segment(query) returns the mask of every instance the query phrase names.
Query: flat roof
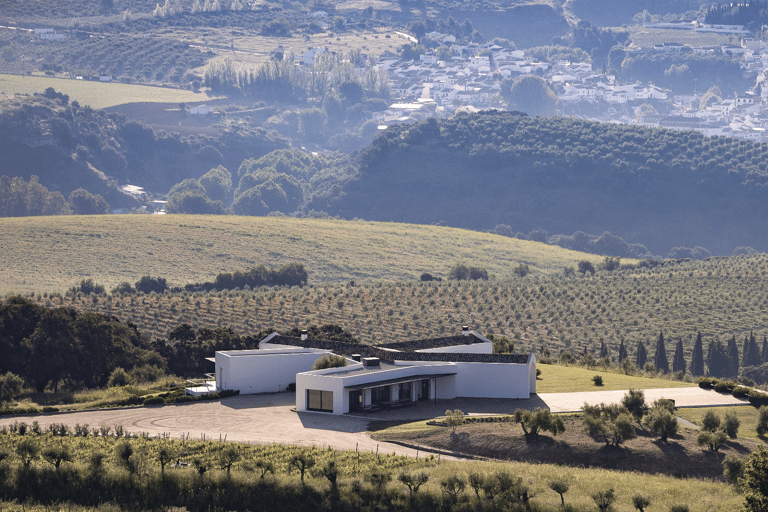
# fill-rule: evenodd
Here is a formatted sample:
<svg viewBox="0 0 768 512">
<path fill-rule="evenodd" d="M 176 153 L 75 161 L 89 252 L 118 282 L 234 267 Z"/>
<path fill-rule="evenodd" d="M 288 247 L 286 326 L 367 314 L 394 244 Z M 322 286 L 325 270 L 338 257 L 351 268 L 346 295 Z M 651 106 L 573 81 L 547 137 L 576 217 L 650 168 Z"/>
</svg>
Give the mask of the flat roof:
<svg viewBox="0 0 768 512">
<path fill-rule="evenodd" d="M 426 374 L 416 375 L 392 379 L 389 379 L 361 384 L 350 386 L 345 386 L 344 389 L 351 390 L 360 390 L 401 383 L 443 377 L 456 375 L 456 372 L 449 373 Z"/>
</svg>

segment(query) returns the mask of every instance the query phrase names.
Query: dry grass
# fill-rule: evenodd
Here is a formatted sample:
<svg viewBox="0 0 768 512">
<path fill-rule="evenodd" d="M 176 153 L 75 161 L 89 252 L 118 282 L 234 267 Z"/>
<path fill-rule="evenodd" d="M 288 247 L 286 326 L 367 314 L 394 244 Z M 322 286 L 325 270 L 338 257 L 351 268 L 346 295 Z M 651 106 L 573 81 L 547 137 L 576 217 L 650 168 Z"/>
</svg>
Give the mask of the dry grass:
<svg viewBox="0 0 768 512">
<path fill-rule="evenodd" d="M 522 262 L 529 264 L 534 272 L 552 274 L 585 258 L 597 263 L 601 258 L 542 244 L 453 228 L 385 223 L 261 217 L 167 215 L 163 216 L 122 216 L 10 218 L 0 219 L 0 245 L 4 248 L 0 273 L 0 292 L 64 291 L 83 278 L 90 278 L 110 288 L 123 281 L 135 282 L 143 275 L 162 276 L 175 285 L 210 280 L 219 272 L 245 270 L 255 265 L 279 266 L 289 262 L 301 263 L 308 269 L 311 283 L 357 279 L 414 280 L 424 271 L 446 277 L 451 266 L 461 262 L 485 268 L 499 278 L 512 277 L 513 267 Z"/>
<path fill-rule="evenodd" d="M 216 98 L 203 93 L 196 93 L 186 90 L 170 88 L 118 83 L 106 83 L 91 81 L 47 77 L 43 76 L 28 76 L 0 74 L 0 91 L 6 95 L 43 93 L 48 87 L 52 87 L 57 91 L 69 95 L 71 100 L 76 100 L 82 105 L 89 105 L 94 108 L 104 108 L 122 104 L 138 102 L 173 103 L 186 102 L 202 102 Z"/>
</svg>

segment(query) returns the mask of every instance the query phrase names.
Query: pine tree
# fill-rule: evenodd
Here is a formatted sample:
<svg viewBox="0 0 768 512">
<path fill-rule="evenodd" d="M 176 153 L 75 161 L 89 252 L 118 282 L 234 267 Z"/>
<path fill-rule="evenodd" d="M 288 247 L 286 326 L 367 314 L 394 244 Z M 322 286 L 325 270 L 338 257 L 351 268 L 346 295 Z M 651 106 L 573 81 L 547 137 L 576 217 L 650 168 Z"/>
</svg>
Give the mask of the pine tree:
<svg viewBox="0 0 768 512">
<path fill-rule="evenodd" d="M 644 368 L 647 361 L 647 354 L 646 350 L 642 341 L 640 341 L 637 351 L 636 366 L 641 370 Z"/>
<path fill-rule="evenodd" d="M 704 375 L 704 368 L 703 347 L 701 333 L 698 331 L 696 340 L 693 351 L 691 363 L 691 374 L 695 376 L 700 376 Z"/>
<path fill-rule="evenodd" d="M 735 377 L 739 374 L 740 360 L 739 351 L 735 336 L 735 335 L 729 340 L 726 352 L 730 362 L 727 375 Z"/>
<path fill-rule="evenodd" d="M 605 341 L 601 341 L 600 358 L 604 358 L 608 356 L 608 350 L 604 342 Z"/>
<path fill-rule="evenodd" d="M 624 360 L 628 358 L 628 354 L 625 345 L 624 347 L 623 339 L 622 339 L 620 344 L 618 357 L 618 361 L 620 364 Z"/>
<path fill-rule="evenodd" d="M 654 363 L 656 370 L 665 373 L 669 373 L 669 364 L 666 352 L 663 334 L 663 332 L 660 332 L 659 339 L 658 337 L 654 359 Z"/>
<path fill-rule="evenodd" d="M 686 362 L 685 360 L 682 339 L 680 339 L 677 344 L 674 356 L 673 365 L 673 371 L 676 372 L 680 371 L 684 374 L 686 371 Z"/>
</svg>

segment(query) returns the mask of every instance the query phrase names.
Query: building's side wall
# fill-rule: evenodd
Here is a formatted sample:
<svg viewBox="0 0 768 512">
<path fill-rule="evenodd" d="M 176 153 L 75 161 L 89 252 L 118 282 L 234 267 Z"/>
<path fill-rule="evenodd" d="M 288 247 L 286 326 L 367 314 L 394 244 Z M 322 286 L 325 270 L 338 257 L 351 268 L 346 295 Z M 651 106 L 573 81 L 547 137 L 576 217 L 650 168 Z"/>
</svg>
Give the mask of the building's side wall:
<svg viewBox="0 0 768 512">
<path fill-rule="evenodd" d="M 455 396 L 460 397 L 493 398 L 529 398 L 530 392 L 529 364 L 473 363 L 457 363 L 457 370 Z"/>
<path fill-rule="evenodd" d="M 216 377 L 218 389 L 224 389 L 239 390 L 241 394 L 247 394 L 286 391 L 289 384 L 296 382 L 296 374 L 310 370 L 315 361 L 321 356 L 323 352 L 309 351 L 288 353 L 280 351 L 273 353 L 261 353 L 250 355 L 242 355 L 230 357 L 216 353 Z"/>
</svg>

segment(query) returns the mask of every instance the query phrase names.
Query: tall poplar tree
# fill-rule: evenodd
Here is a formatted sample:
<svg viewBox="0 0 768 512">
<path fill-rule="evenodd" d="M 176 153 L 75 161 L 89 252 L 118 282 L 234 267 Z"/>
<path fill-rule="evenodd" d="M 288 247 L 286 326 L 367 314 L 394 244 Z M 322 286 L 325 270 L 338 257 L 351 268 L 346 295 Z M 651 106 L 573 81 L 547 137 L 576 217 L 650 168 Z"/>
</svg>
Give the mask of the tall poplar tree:
<svg viewBox="0 0 768 512">
<path fill-rule="evenodd" d="M 696 376 L 700 376 L 704 375 L 704 363 L 703 350 L 702 337 L 700 332 L 698 332 L 693 351 L 690 370 L 692 375 Z"/>
<path fill-rule="evenodd" d="M 624 360 L 628 358 L 628 354 L 625 345 L 624 347 L 623 338 L 620 343 L 618 358 L 618 362 L 620 363 Z"/>
<path fill-rule="evenodd" d="M 658 337 L 654 358 L 654 363 L 656 370 L 665 373 L 669 373 L 669 363 L 668 358 L 666 352 L 664 339 L 663 332 L 660 332 L 659 339 Z"/>
<path fill-rule="evenodd" d="M 679 339 L 678 343 L 677 343 L 673 361 L 673 372 L 681 372 L 684 374 L 686 371 L 686 363 L 685 359 L 682 339 Z"/>
</svg>

